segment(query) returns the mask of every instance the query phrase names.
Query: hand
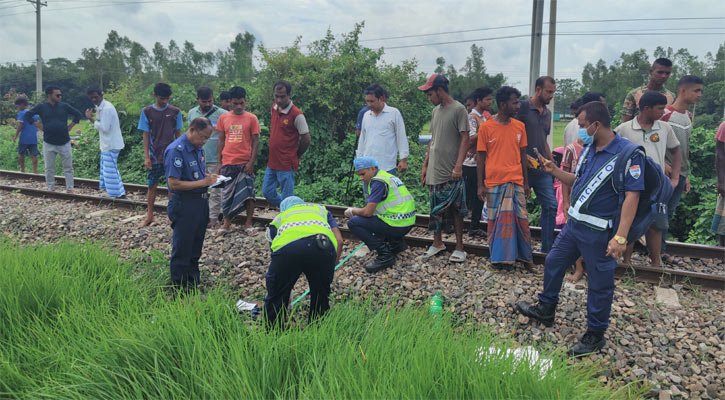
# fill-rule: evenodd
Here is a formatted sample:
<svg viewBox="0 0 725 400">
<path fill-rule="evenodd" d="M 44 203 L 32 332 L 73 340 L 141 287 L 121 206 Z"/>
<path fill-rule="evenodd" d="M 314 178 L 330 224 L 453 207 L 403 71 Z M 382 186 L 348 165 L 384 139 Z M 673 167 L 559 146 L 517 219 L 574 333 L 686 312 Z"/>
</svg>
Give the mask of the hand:
<svg viewBox="0 0 725 400">
<path fill-rule="evenodd" d="M 219 164 L 216 169 L 216 172 L 215 172 L 217 175 L 221 175 L 221 164 Z"/>
<path fill-rule="evenodd" d="M 556 165 L 552 160 L 546 159 L 543 156 L 539 155 L 539 161 L 543 170 L 548 173 L 552 173 L 556 167 Z"/>
<path fill-rule="evenodd" d="M 674 179 L 670 178 L 671 183 L 673 187 L 677 187 L 677 186 L 679 183 L 679 177 L 676 179 Z"/>
<path fill-rule="evenodd" d="M 403 172 L 407 170 L 407 160 L 403 159 L 401 160 L 400 160 L 397 167 L 398 171 L 402 173 Z"/>
<path fill-rule="evenodd" d="M 146 157 L 144 163 L 144 165 L 147 170 L 151 170 L 152 169 L 152 165 L 151 160 L 149 157 Z"/>
<path fill-rule="evenodd" d="M 669 177 L 671 176 L 672 168 L 670 164 L 665 163 L 664 174 Z"/>
<path fill-rule="evenodd" d="M 626 249 L 627 248 L 627 244 L 620 245 L 613 237 L 608 243 L 606 255 L 610 256 L 616 260 L 620 258 Z"/>
<path fill-rule="evenodd" d="M 424 166 L 421 171 L 421 183 L 424 187 L 425 185 L 427 171 L 427 167 Z"/>
<path fill-rule="evenodd" d="M 216 174 L 207 174 L 203 181 L 205 185 L 205 186 L 209 186 L 213 184 L 218 180 L 219 176 Z"/>
<path fill-rule="evenodd" d="M 70 143 L 72 147 L 77 147 L 77 143 L 75 141 L 71 140 Z"/>
<path fill-rule="evenodd" d="M 487 193 L 486 189 L 484 185 L 480 185 L 478 188 L 477 193 L 478 196 L 481 201 L 486 201 L 486 193 Z"/>
<path fill-rule="evenodd" d="M 254 163 L 250 161 L 250 162 L 247 163 L 244 168 L 244 173 L 248 175 L 253 175 L 254 171 Z"/>
<path fill-rule="evenodd" d="M 460 167 L 454 167 L 454 168 L 451 174 L 451 180 L 456 181 L 460 180 L 462 176 L 462 168 Z"/>
<path fill-rule="evenodd" d="M 14 142 L 18 139 L 18 135 L 15 135 L 13 138 L 13 142 Z"/>
<path fill-rule="evenodd" d="M 86 111 L 85 109 L 85 114 L 86 118 L 90 120 L 92 124 L 94 122 L 93 119 L 93 114 L 91 109 L 87 109 Z"/>
<path fill-rule="evenodd" d="M 348 207 L 344 212 L 345 217 L 349 218 L 353 217 L 353 209 L 352 207 Z"/>
<path fill-rule="evenodd" d="M 525 198 L 528 200 L 530 197 L 531 193 L 530 188 L 528 184 L 525 184 L 524 186 L 524 190 Z"/>
<path fill-rule="evenodd" d="M 689 193 L 689 192 L 691 188 L 690 184 L 689 177 L 686 177 L 684 192 L 685 194 Z"/>
</svg>

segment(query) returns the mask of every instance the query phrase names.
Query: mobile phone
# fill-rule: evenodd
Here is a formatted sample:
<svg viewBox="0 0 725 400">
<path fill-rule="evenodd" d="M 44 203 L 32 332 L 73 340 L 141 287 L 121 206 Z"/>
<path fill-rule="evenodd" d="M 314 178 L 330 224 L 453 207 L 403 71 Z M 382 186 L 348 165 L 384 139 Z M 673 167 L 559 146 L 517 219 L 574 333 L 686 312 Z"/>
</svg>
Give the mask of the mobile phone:
<svg viewBox="0 0 725 400">
<path fill-rule="evenodd" d="M 534 154 L 537 161 L 539 160 L 540 156 L 540 154 L 537 148 L 535 146 L 532 150 Z"/>
</svg>

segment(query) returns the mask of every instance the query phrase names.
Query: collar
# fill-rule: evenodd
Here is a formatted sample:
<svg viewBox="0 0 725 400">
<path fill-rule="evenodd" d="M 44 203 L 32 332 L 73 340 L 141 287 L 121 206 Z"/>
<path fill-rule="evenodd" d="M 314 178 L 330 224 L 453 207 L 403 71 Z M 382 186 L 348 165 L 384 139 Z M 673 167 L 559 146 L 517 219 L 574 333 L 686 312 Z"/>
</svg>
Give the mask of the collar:
<svg viewBox="0 0 725 400">
<path fill-rule="evenodd" d="M 102 109 L 108 101 L 104 99 L 103 99 L 99 105 L 95 107 L 98 109 Z"/>
<path fill-rule="evenodd" d="M 293 106 L 293 103 L 290 99 L 290 102 L 286 108 L 280 110 L 278 105 L 275 103 L 273 107 L 274 109 L 275 110 L 283 114 L 288 114 Z"/>
<path fill-rule="evenodd" d="M 606 147 L 599 151 L 596 151 L 596 146 L 595 149 L 595 154 L 597 154 L 601 152 L 606 152 L 612 154 L 618 154 L 621 142 L 623 140 L 615 131 L 615 137 Z M 591 144 L 592 147 L 595 144 Z"/>
<path fill-rule="evenodd" d="M 380 114 L 388 112 L 390 112 L 390 107 L 386 104 L 384 104 L 384 106 L 380 113 Z M 369 108 L 367 112 L 373 113 L 371 114 L 375 115 L 375 113 L 370 109 Z"/>
<path fill-rule="evenodd" d="M 640 130 L 644 131 L 644 130 L 639 123 L 637 117 L 636 117 L 632 119 L 632 128 L 636 130 Z M 656 120 L 653 124 L 651 129 L 646 132 L 655 131 L 661 129 L 660 120 Z"/>
<path fill-rule="evenodd" d="M 168 103 L 165 107 L 161 108 L 157 108 L 154 102 L 151 106 L 152 106 L 152 108 L 158 111 L 162 111 L 166 110 L 169 106 L 169 104 Z"/>
<path fill-rule="evenodd" d="M 183 134 L 181 140 L 184 150 L 188 152 L 193 153 L 199 150 L 201 150 L 200 149 L 194 146 L 188 139 L 187 134 Z"/>
</svg>

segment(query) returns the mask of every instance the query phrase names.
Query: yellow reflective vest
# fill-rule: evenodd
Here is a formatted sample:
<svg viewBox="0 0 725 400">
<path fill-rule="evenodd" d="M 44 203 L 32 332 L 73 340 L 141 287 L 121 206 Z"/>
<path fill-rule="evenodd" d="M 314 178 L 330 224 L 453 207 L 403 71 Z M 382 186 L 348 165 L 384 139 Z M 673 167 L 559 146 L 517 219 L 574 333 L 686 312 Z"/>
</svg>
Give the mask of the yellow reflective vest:
<svg viewBox="0 0 725 400">
<path fill-rule="evenodd" d="M 277 228 L 277 234 L 272 241 L 271 247 L 272 251 L 276 251 L 289 243 L 299 239 L 320 234 L 328 235 L 336 250 L 338 245 L 337 241 L 327 221 L 327 211 L 324 206 L 313 204 L 298 204 L 277 215 L 270 224 Z"/>
<path fill-rule="evenodd" d="M 387 187 L 387 196 L 384 200 L 377 204 L 374 215 L 378 216 L 381 220 L 391 226 L 398 227 L 404 227 L 414 225 L 416 216 L 415 203 L 413 197 L 399 178 L 382 170 L 378 170 L 376 175 L 371 179 L 385 183 Z"/>
</svg>

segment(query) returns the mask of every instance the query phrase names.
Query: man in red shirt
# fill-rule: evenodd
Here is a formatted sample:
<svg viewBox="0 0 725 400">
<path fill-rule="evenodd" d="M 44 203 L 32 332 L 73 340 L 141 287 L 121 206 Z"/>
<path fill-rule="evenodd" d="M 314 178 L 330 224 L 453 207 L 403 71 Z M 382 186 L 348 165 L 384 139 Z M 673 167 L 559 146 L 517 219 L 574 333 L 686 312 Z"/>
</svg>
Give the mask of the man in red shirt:
<svg viewBox="0 0 725 400">
<path fill-rule="evenodd" d="M 273 86 L 275 102 L 271 109 L 271 120 L 269 146 L 269 156 L 263 184 L 263 194 L 271 205 L 278 207 L 283 199 L 294 195 L 294 172 L 299 168 L 299 159 L 310 146 L 310 134 L 304 115 L 290 100 L 291 84 L 281 79 Z M 281 195 L 276 189 L 281 188 Z"/>
<path fill-rule="evenodd" d="M 230 89 L 232 110 L 218 117 L 216 128 L 219 132 L 219 141 L 217 155 L 218 174 L 232 178 L 223 189 L 222 202 L 223 226 L 217 233 L 218 236 L 230 231 L 230 219 L 246 208 L 246 219 L 245 228 L 248 235 L 253 236 L 256 232 L 252 225 L 255 205 L 254 174 L 254 165 L 258 151 L 260 127 L 257 117 L 253 114 L 245 111 L 246 101 L 246 89 L 236 86 Z"/>
</svg>

